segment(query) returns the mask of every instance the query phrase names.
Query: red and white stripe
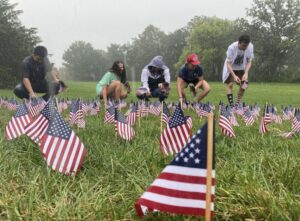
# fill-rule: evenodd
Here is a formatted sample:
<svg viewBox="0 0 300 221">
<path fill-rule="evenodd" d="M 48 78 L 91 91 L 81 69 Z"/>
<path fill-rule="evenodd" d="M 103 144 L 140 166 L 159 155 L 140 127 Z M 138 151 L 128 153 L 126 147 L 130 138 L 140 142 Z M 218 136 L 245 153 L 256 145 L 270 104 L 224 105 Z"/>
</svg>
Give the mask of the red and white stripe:
<svg viewBox="0 0 300 221">
<path fill-rule="evenodd" d="M 14 139 L 24 134 L 25 132 L 25 127 L 31 122 L 31 118 L 27 113 L 26 115 L 19 117 L 15 118 L 14 115 L 9 122 L 5 129 L 5 134 L 7 139 L 10 140 Z"/>
<path fill-rule="evenodd" d="M 160 139 L 160 147 L 163 154 L 167 155 L 177 153 L 186 145 L 190 136 L 190 128 L 188 124 L 182 124 L 182 125 L 175 127 L 171 128 L 167 126 L 162 133 Z"/>
<path fill-rule="evenodd" d="M 133 128 L 129 125 L 128 124 L 117 121 L 115 121 L 115 130 L 121 138 L 122 138 L 129 141 L 133 139 L 135 135 L 135 132 Z"/>
<path fill-rule="evenodd" d="M 204 216 L 206 207 L 206 198 L 207 186 L 206 188 L 207 173 L 206 169 L 192 168 L 168 165 L 163 171 L 142 196 L 138 200 L 135 205 L 138 215 L 141 216 L 145 215 L 149 211 L 160 211 L 179 214 L 185 214 L 199 216 Z M 211 212 L 214 208 L 214 204 L 213 202 L 215 194 L 215 169 L 212 172 L 211 201 Z"/>
<path fill-rule="evenodd" d="M 38 144 L 40 144 L 40 142 L 42 137 L 45 133 L 48 127 L 49 123 L 49 122 L 41 113 L 35 120 L 26 126 L 25 131 L 26 135 L 34 142 Z"/>
<path fill-rule="evenodd" d="M 230 137 L 235 137 L 235 134 L 230 122 L 225 116 L 221 115 L 220 114 L 219 121 L 219 126 L 223 135 Z"/>
<path fill-rule="evenodd" d="M 80 170 L 86 153 L 86 149 L 74 132 L 72 131 L 71 136 L 70 134 L 70 139 L 67 140 L 45 134 L 42 138 L 41 142 L 40 149 L 47 162 L 48 167 L 49 165 L 54 170 L 69 175 Z"/>
</svg>

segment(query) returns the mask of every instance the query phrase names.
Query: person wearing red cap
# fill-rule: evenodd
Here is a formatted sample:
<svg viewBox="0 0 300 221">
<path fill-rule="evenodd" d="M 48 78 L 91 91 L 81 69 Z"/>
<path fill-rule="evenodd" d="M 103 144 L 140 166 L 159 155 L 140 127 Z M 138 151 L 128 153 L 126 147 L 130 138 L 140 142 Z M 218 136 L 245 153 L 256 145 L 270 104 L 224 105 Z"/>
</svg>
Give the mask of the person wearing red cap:
<svg viewBox="0 0 300 221">
<path fill-rule="evenodd" d="M 177 90 L 179 97 L 180 101 L 186 100 L 186 96 L 184 92 L 184 89 L 189 85 L 192 92 L 193 96 L 196 100 L 198 102 L 204 98 L 210 91 L 210 85 L 203 78 L 203 71 L 198 58 L 196 54 L 192 53 L 187 56 L 186 62 L 185 64 L 181 66 L 177 79 Z M 200 93 L 197 97 L 197 90 L 201 88 L 202 89 L 202 93 Z"/>
</svg>

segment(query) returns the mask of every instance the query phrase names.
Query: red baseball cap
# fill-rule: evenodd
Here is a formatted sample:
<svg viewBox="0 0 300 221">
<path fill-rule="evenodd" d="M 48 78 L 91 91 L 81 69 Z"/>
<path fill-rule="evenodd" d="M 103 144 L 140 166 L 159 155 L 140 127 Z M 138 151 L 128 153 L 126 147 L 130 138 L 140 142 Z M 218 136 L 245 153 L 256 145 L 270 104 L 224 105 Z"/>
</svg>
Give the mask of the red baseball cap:
<svg viewBox="0 0 300 221">
<path fill-rule="evenodd" d="M 190 53 L 187 57 L 187 63 L 194 65 L 196 65 L 200 64 L 200 62 L 197 55 L 193 53 L 191 55 Z"/>
</svg>

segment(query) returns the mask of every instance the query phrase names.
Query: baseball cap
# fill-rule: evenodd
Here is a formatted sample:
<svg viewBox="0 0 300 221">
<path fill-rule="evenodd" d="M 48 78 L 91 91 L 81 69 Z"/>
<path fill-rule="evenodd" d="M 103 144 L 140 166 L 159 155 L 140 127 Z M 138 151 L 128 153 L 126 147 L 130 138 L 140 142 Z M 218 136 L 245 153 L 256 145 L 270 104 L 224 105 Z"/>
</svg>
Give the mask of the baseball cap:
<svg viewBox="0 0 300 221">
<path fill-rule="evenodd" d="M 200 62 L 197 55 L 193 53 L 191 55 L 190 53 L 187 57 L 187 63 L 189 64 L 196 65 L 200 64 Z"/>
</svg>

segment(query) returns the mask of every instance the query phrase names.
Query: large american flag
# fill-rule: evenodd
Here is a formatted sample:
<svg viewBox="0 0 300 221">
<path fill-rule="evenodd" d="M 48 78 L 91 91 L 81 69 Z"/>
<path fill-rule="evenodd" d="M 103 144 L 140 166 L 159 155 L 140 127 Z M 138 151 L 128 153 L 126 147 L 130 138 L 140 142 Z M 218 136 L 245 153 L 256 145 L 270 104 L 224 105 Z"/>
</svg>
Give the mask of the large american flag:
<svg viewBox="0 0 300 221">
<path fill-rule="evenodd" d="M 130 126 L 126 120 L 124 115 L 116 109 L 115 110 L 115 130 L 120 137 L 124 139 L 129 141 L 133 139 L 135 135 L 135 133 L 134 129 Z"/>
<path fill-rule="evenodd" d="M 82 164 L 86 153 L 86 149 L 74 132 L 70 128 L 57 111 L 55 111 L 47 129 L 41 140 L 40 149 L 48 165 L 54 170 L 69 175 L 80 170 Z"/>
<path fill-rule="evenodd" d="M 45 133 L 48 127 L 49 123 L 55 112 L 55 103 L 54 98 L 50 98 L 47 104 L 41 112 L 37 117 L 36 119 L 26 126 L 25 131 L 25 132 L 30 139 L 34 142 L 38 144 L 40 144 L 41 139 L 42 137 Z"/>
<path fill-rule="evenodd" d="M 18 107 L 15 114 L 12 117 L 5 129 L 5 134 L 7 139 L 10 140 L 11 140 L 20 136 L 25 133 L 25 128 L 31 121 L 32 120 L 30 116 L 26 106 L 24 102 L 23 104 L 18 105 Z"/>
<path fill-rule="evenodd" d="M 226 107 L 222 108 L 220 113 L 219 120 L 219 126 L 223 135 L 230 137 L 235 137 L 235 134 L 230 121 L 229 120 L 230 114 Z"/>
<path fill-rule="evenodd" d="M 183 112 L 179 105 L 177 105 L 172 117 L 170 119 L 167 126 L 163 131 L 160 138 L 160 147 L 162 152 L 167 155 L 169 154 L 173 154 L 179 152 L 186 144 L 190 136 L 190 128 L 188 124 L 187 125 L 187 120 L 183 113 Z"/>
<path fill-rule="evenodd" d="M 167 124 L 168 124 L 170 116 L 170 113 L 168 108 L 165 102 L 162 102 L 163 108 L 161 117 L 161 121 Z"/>
<path fill-rule="evenodd" d="M 154 181 L 147 190 L 137 201 L 135 205 L 138 215 L 141 216 L 145 215 L 149 211 L 158 211 L 171 213 L 192 215 L 199 216 L 204 216 L 206 207 L 207 177 L 207 124 L 205 124 L 192 138 L 180 152 L 176 155 L 174 159 L 162 172 Z M 214 207 L 215 185 L 215 161 L 214 150 L 213 155 L 211 197 L 211 203 L 210 208 L 212 213 Z"/>
</svg>

